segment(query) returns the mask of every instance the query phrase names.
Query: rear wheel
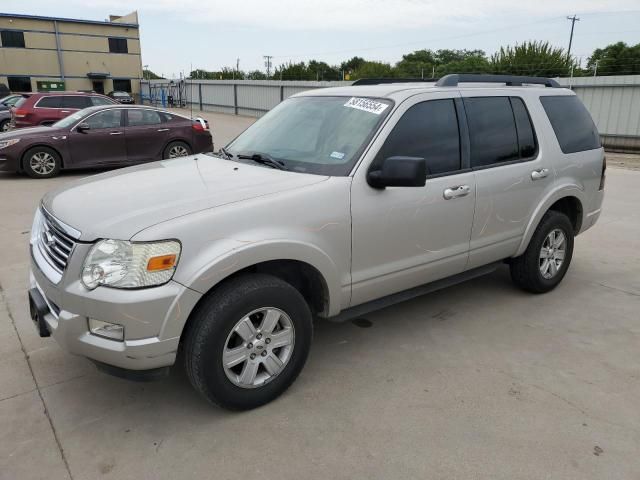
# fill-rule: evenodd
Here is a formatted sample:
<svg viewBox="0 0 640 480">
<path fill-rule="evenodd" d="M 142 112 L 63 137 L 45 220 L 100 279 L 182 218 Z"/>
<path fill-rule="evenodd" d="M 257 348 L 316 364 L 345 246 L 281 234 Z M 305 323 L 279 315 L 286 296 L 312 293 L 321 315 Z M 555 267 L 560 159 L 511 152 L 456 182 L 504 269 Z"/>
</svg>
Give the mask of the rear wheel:
<svg viewBox="0 0 640 480">
<path fill-rule="evenodd" d="M 163 153 L 163 159 L 175 158 L 189 155 L 192 153 L 190 147 L 184 142 L 179 141 L 175 141 L 168 144 Z"/>
<path fill-rule="evenodd" d="M 553 289 L 561 282 L 569 267 L 572 257 L 574 242 L 574 229 L 569 219 L 565 214 L 555 211 L 548 211 L 539 224 L 524 254 L 512 260 L 510 266 L 512 280 L 522 289 L 535 293 L 544 293 Z"/>
<path fill-rule="evenodd" d="M 190 325 L 184 341 L 185 364 L 187 373 L 193 386 L 209 401 L 228 409 L 243 410 L 254 408 L 269 402 L 284 392 L 296 378 L 303 367 L 309 352 L 312 334 L 312 322 L 310 310 L 302 295 L 291 285 L 276 277 L 260 274 L 240 276 L 222 285 L 206 298 L 190 320 Z"/>
<path fill-rule="evenodd" d="M 9 119 L 5 119 L 5 120 L 0 121 L 0 132 L 6 132 L 9 130 L 10 126 L 10 121 Z"/>
<path fill-rule="evenodd" d="M 61 167 L 61 157 L 56 151 L 50 148 L 42 146 L 31 148 L 23 155 L 23 169 L 31 178 L 48 178 L 56 176 L 59 172 Z"/>
</svg>

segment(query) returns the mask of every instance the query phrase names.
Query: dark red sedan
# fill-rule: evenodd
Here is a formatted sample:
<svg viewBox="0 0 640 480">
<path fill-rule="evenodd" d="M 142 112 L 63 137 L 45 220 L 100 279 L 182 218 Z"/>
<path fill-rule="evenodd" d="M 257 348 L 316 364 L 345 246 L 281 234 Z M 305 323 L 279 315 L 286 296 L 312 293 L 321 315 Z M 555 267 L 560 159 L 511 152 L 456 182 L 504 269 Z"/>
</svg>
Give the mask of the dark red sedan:
<svg viewBox="0 0 640 480">
<path fill-rule="evenodd" d="M 200 119 L 193 119 L 177 114 L 150 107 L 136 106 L 110 105 L 83 109 L 48 127 L 36 127 L 19 129 L 0 134 L 0 171 L 24 172 L 34 178 L 48 178 L 57 175 L 61 170 L 84 168 L 102 168 L 131 165 L 199 153 L 209 152 L 213 150 L 212 138 L 207 121 Z"/>
</svg>

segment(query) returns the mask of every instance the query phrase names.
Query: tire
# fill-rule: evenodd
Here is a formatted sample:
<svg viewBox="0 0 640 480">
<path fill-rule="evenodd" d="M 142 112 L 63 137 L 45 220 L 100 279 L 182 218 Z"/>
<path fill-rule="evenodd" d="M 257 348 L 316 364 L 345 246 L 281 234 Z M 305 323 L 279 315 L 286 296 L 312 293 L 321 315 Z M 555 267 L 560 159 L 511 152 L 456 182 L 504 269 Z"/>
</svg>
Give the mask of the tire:
<svg viewBox="0 0 640 480">
<path fill-rule="evenodd" d="M 5 119 L 7 120 L 0 121 L 0 133 L 4 133 L 4 132 L 8 131 L 10 121 L 9 119 Z"/>
<path fill-rule="evenodd" d="M 177 158 L 183 156 L 191 155 L 192 153 L 190 146 L 184 142 L 180 141 L 173 141 L 168 144 L 165 148 L 163 152 L 163 159 Z"/>
<path fill-rule="evenodd" d="M 62 162 L 60 155 L 53 149 L 43 146 L 38 146 L 28 150 L 23 156 L 23 168 L 26 174 L 31 177 L 40 179 L 45 178 L 50 178 L 58 175 L 60 171 Z"/>
<path fill-rule="evenodd" d="M 574 244 L 574 230 L 571 222 L 565 214 L 551 210 L 545 214 L 533 235 L 527 248 L 523 255 L 515 258 L 510 262 L 510 271 L 513 282 L 521 288 L 531 293 L 544 293 L 553 289 L 561 282 L 567 271 L 571 262 Z M 553 243 L 550 234 L 555 233 L 555 247 L 547 248 Z M 564 250 L 562 261 L 558 264 L 563 246 Z M 565 239 L 561 245 L 559 231 Z M 545 264 L 547 268 L 544 274 Z M 545 257 L 551 255 L 550 259 Z"/>
<path fill-rule="evenodd" d="M 190 381 L 196 390 L 212 403 L 230 410 L 248 410 L 270 402 L 283 393 L 295 380 L 305 364 L 310 349 L 313 327 L 310 309 L 303 297 L 293 286 L 275 276 L 260 274 L 246 274 L 230 280 L 209 294 L 192 314 L 183 345 L 185 368 Z M 275 315 L 279 315 L 276 326 L 269 331 L 264 313 L 266 308 Z M 227 351 L 226 359 L 238 359 L 244 355 L 244 360 L 233 366 L 233 360 L 228 361 L 229 368 L 223 364 L 223 355 Z M 272 376 L 274 355 L 280 357 L 279 372 Z M 251 319 L 255 331 L 246 330 L 247 319 Z M 277 343 L 282 345 L 288 336 L 290 345 L 272 348 Z M 255 377 L 252 381 L 251 372 L 255 372 Z M 261 328 L 265 335 L 259 337 Z"/>
</svg>

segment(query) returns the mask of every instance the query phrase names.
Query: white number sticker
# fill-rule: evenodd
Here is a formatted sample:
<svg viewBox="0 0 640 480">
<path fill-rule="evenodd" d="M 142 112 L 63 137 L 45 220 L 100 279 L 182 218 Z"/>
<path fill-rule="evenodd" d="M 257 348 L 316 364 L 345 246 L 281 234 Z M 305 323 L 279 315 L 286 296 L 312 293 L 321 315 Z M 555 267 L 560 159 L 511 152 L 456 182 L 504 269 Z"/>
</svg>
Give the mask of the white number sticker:
<svg viewBox="0 0 640 480">
<path fill-rule="evenodd" d="M 365 98 L 353 97 L 343 105 L 346 107 L 353 108 L 375 114 L 380 115 L 389 106 L 388 104 Z"/>
</svg>

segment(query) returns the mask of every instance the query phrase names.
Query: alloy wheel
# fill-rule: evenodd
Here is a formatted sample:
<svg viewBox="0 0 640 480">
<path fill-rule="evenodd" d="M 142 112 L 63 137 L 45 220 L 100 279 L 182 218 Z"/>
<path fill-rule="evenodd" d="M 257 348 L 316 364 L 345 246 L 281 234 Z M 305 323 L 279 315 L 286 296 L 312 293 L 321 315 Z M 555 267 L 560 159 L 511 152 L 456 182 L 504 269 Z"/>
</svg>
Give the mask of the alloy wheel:
<svg viewBox="0 0 640 480">
<path fill-rule="evenodd" d="M 539 257 L 539 267 L 541 275 L 546 279 L 551 279 L 558 273 L 565 259 L 566 249 L 567 244 L 565 235 L 561 229 L 554 229 L 546 236 L 541 249 Z"/>
<path fill-rule="evenodd" d="M 179 157 L 186 156 L 189 154 L 187 149 L 184 146 L 180 145 L 173 145 L 169 150 L 169 158 L 174 158 Z"/>
<path fill-rule="evenodd" d="M 30 166 L 32 170 L 36 173 L 40 175 L 47 175 L 54 171 L 56 164 L 56 160 L 50 153 L 41 151 L 33 154 L 30 159 Z"/>
<path fill-rule="evenodd" d="M 295 331 L 290 317 L 283 311 L 274 307 L 265 307 L 252 311 L 237 322 L 226 339 L 222 356 L 222 363 L 227 378 L 235 385 L 242 388 L 254 388 L 262 386 L 271 381 L 283 371 L 291 357 L 295 341 Z"/>
</svg>

